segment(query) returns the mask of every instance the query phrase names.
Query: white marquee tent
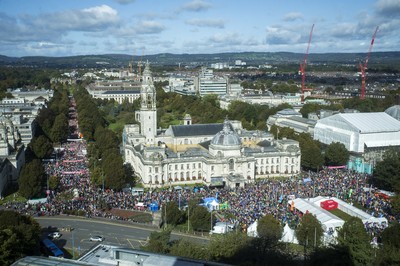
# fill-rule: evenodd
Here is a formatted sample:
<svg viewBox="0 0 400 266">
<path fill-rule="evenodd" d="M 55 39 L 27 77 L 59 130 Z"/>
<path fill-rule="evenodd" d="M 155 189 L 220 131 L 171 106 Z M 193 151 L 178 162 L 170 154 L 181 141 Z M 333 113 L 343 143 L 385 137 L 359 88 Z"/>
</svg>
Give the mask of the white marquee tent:
<svg viewBox="0 0 400 266">
<path fill-rule="evenodd" d="M 329 144 L 333 142 L 341 142 L 351 152 L 363 153 L 365 146 L 369 148 L 377 147 L 400 146 L 400 122 L 391 116 L 384 112 L 377 112 L 373 113 L 341 113 L 318 120 L 314 129 L 314 139 L 326 144 Z"/>
<path fill-rule="evenodd" d="M 297 198 L 293 200 L 294 204 L 294 208 L 298 210 L 304 214 L 308 212 L 316 216 L 316 217 L 321 223 L 324 230 L 325 231 L 329 231 L 330 227 L 333 231 L 335 228 L 339 228 L 343 226 L 344 222 L 344 221 L 336 216 L 316 205 L 311 200 L 299 198 Z M 291 205 L 292 201 L 289 201 L 289 206 Z"/>
</svg>

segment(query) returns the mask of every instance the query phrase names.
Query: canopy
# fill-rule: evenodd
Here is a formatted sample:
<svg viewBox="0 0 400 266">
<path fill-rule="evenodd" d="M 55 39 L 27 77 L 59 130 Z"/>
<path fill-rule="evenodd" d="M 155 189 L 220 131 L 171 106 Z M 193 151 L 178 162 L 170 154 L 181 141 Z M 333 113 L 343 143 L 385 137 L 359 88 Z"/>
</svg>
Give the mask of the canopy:
<svg viewBox="0 0 400 266">
<path fill-rule="evenodd" d="M 307 212 L 312 214 L 316 216 L 316 218 L 320 221 L 323 226 L 324 230 L 329 230 L 329 228 L 343 227 L 344 221 L 336 216 L 325 210 L 319 207 L 319 205 L 315 205 L 312 199 L 307 199 L 297 198 L 293 200 L 293 207 L 305 214 Z M 290 200 L 288 204 L 290 208 L 292 204 Z"/>
<path fill-rule="evenodd" d="M 329 211 L 332 210 L 337 209 L 338 207 L 338 203 L 336 201 L 330 199 L 328 200 L 327 200 L 320 202 L 321 209 L 322 208 Z"/>
</svg>

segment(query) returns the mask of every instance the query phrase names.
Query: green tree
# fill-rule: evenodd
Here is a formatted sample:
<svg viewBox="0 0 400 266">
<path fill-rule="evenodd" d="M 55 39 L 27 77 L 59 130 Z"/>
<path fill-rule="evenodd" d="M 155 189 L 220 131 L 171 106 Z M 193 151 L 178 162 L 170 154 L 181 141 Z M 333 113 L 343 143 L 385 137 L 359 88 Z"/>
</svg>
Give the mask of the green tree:
<svg viewBox="0 0 400 266">
<path fill-rule="evenodd" d="M 41 159 L 49 157 L 52 153 L 54 149 L 53 150 L 53 146 L 51 142 L 46 136 L 42 135 L 40 135 L 40 136 L 32 138 L 32 139 L 29 145 L 31 148 L 31 149 L 37 158 Z"/>
<path fill-rule="evenodd" d="M 196 243 L 183 239 L 179 239 L 171 245 L 170 251 L 169 254 L 174 256 L 185 257 L 193 259 L 202 260 L 209 260 L 209 256 L 208 247 L 205 245 Z"/>
<path fill-rule="evenodd" d="M 283 233 L 283 229 L 279 222 L 273 215 L 269 214 L 268 214 L 259 219 L 257 227 L 257 232 L 259 237 L 265 242 L 267 246 L 272 246 L 276 245 L 281 238 Z"/>
<path fill-rule="evenodd" d="M 369 265 L 372 263 L 371 259 L 372 251 L 371 244 L 370 246 L 371 239 L 367 233 L 362 222 L 360 218 L 356 217 L 351 217 L 349 220 L 345 221 L 344 225 L 338 232 L 338 237 L 337 239 L 339 244 L 348 247 L 351 257 L 353 261 L 354 265 Z"/>
<path fill-rule="evenodd" d="M 120 154 L 112 150 L 107 150 L 108 153 L 104 154 L 102 161 L 103 171 L 105 183 L 105 187 L 120 190 L 125 187 L 128 182 L 127 178 L 126 178 L 124 169 L 123 164 L 123 160 Z"/>
<path fill-rule="evenodd" d="M 304 118 L 307 118 L 309 113 L 317 112 L 317 111 L 321 110 L 322 106 L 320 104 L 312 103 L 307 103 L 303 105 L 303 106 L 300 110 L 300 112 Z"/>
<path fill-rule="evenodd" d="M 152 252 L 165 254 L 169 252 L 169 247 L 170 249 L 169 243 L 171 234 L 171 230 L 169 228 L 168 230 L 164 230 L 159 232 L 155 231 L 150 234 L 149 239 L 147 243 L 148 244 L 143 247 L 144 250 Z"/>
<path fill-rule="evenodd" d="M 311 139 L 310 135 L 305 135 L 305 133 L 302 133 L 298 138 L 299 143 L 301 151 L 301 165 L 303 168 L 315 170 L 321 169 L 324 161 L 324 158 L 321 153 L 321 150 L 317 142 Z"/>
<path fill-rule="evenodd" d="M 68 124 L 68 119 L 64 113 L 60 113 L 60 114 L 56 116 L 53 126 L 51 130 L 51 138 L 53 142 L 58 143 L 64 142 L 67 140 L 68 134 L 68 129 L 69 131 Z"/>
<path fill-rule="evenodd" d="M 208 231 L 210 228 L 210 223 L 211 215 L 209 211 L 205 207 L 198 205 L 192 205 L 191 207 L 189 203 L 190 212 L 189 210 L 189 216 L 190 226 L 196 231 Z"/>
<path fill-rule="evenodd" d="M 313 266 L 352 266 L 354 265 L 347 246 L 333 245 L 335 246 L 320 247 L 316 249 L 311 253 L 309 258 L 308 265 Z"/>
<path fill-rule="evenodd" d="M 250 244 L 251 239 L 245 234 L 240 232 L 233 232 L 228 234 L 218 235 L 213 235 L 213 236 L 209 244 L 209 248 L 208 250 L 210 254 L 211 260 L 214 261 L 226 263 L 231 263 L 237 265 L 241 264 L 239 262 L 245 260 L 245 255 L 241 252 L 246 249 Z"/>
<path fill-rule="evenodd" d="M 40 196 L 42 191 L 42 186 L 45 180 L 45 174 L 44 169 L 40 160 L 36 159 L 26 164 L 22 168 L 18 182 L 19 188 L 19 193 L 24 197 L 30 199 L 34 197 Z"/>
<path fill-rule="evenodd" d="M 298 240 L 301 245 L 305 246 L 306 249 L 312 247 L 319 247 L 321 243 L 322 239 L 323 233 L 322 225 L 321 224 L 314 215 L 310 213 L 307 213 L 303 215 L 303 216 L 300 223 L 295 232 L 295 234 Z"/>
<path fill-rule="evenodd" d="M 396 223 L 390 225 L 383 231 L 381 235 L 382 241 L 382 245 L 378 251 L 377 257 L 373 265 L 400 265 L 400 225 L 397 221 Z"/>
<path fill-rule="evenodd" d="M 374 170 L 373 184 L 382 189 L 387 189 L 385 190 L 400 192 L 400 152 L 396 150 L 392 149 L 385 152 L 384 156 L 382 161 L 377 162 L 376 166 Z"/>
<path fill-rule="evenodd" d="M 0 265 L 10 265 L 20 258 L 30 255 L 39 255 L 39 250 L 38 250 L 41 231 L 40 225 L 31 217 L 23 215 L 13 211 L 7 210 L 0 210 Z"/>
<path fill-rule="evenodd" d="M 329 144 L 325 151 L 325 164 L 329 166 L 334 166 L 347 165 L 348 160 L 350 155 L 349 152 L 344 145 L 344 144 L 338 142 L 334 142 L 330 144 Z"/>
<path fill-rule="evenodd" d="M 60 182 L 58 177 L 56 176 L 50 176 L 49 179 L 49 187 L 51 190 L 55 190 L 59 185 Z"/>
<path fill-rule="evenodd" d="M 183 221 L 184 215 L 181 210 L 179 210 L 177 203 L 173 201 L 170 201 L 163 205 L 162 210 L 163 219 L 164 223 L 168 224 L 169 225 L 175 226 Z"/>
</svg>

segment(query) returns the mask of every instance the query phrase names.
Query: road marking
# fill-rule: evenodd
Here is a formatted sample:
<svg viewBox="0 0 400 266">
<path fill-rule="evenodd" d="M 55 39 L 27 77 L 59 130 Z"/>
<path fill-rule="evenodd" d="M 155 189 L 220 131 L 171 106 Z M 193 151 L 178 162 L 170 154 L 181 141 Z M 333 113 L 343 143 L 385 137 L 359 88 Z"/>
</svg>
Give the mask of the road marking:
<svg viewBox="0 0 400 266">
<path fill-rule="evenodd" d="M 127 239 L 128 242 L 130 246 L 134 249 L 135 249 L 135 246 L 131 243 L 129 239 Z"/>
</svg>

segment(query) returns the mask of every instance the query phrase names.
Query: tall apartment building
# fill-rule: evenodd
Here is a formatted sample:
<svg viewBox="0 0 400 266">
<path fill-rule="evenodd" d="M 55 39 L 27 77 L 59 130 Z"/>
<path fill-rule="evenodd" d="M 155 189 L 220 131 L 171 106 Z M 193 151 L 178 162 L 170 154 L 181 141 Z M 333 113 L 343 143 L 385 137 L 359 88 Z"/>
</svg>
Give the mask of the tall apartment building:
<svg viewBox="0 0 400 266">
<path fill-rule="evenodd" d="M 212 69 L 208 69 L 204 67 L 203 67 L 200 72 L 198 77 L 195 78 L 194 82 L 196 91 L 198 92 L 200 96 L 202 96 L 210 94 L 222 95 L 226 95 L 227 92 L 228 82 L 227 78 L 219 77 L 214 75 Z"/>
</svg>

